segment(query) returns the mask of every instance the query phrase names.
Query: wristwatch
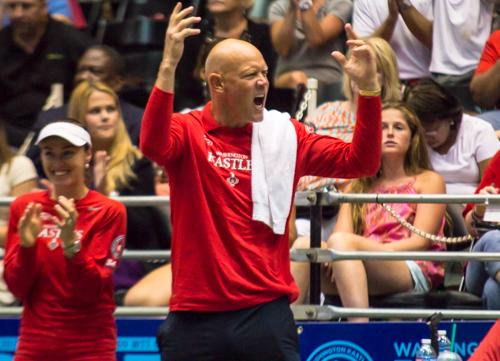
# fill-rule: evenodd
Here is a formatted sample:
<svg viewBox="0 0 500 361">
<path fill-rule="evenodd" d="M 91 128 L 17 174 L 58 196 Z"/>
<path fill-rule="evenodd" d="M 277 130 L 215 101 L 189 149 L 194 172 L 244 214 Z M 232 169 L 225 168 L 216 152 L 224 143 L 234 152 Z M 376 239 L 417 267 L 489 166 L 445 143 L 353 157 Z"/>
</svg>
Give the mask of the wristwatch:
<svg viewBox="0 0 500 361">
<path fill-rule="evenodd" d="M 399 1 L 398 2 L 398 7 L 400 11 L 403 11 L 408 9 L 412 7 L 412 4 L 410 0 L 401 0 Z"/>
<path fill-rule="evenodd" d="M 76 254 L 81 250 L 81 243 L 79 239 L 77 239 L 73 244 L 69 246 L 65 246 L 63 241 L 61 244 L 61 248 L 62 246 L 65 255 L 71 257 L 72 257 Z"/>
<path fill-rule="evenodd" d="M 311 0 L 300 0 L 299 3 L 299 10 L 302 11 L 306 11 L 312 8 L 313 4 L 313 1 Z"/>
</svg>

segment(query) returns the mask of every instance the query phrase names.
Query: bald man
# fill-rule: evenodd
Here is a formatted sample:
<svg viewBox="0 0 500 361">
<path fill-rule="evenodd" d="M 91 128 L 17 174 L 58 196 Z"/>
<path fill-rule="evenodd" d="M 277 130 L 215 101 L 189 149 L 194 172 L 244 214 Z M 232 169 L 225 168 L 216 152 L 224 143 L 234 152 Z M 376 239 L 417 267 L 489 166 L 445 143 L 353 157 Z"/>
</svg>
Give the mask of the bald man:
<svg viewBox="0 0 500 361">
<path fill-rule="evenodd" d="M 298 290 L 290 273 L 288 233 L 288 219 L 295 189 L 300 177 L 307 174 L 334 177 L 357 177 L 371 175 L 378 171 L 381 148 L 381 119 L 380 86 L 377 79 L 374 55 L 362 40 L 348 40 L 352 55 L 348 61 L 340 52 L 333 54 L 360 89 L 357 123 L 352 144 L 331 137 L 317 135 L 285 113 L 264 110 L 268 89 L 267 66 L 260 52 L 250 43 L 233 39 L 224 40 L 213 48 L 206 62 L 206 77 L 212 101 L 201 110 L 183 114 L 173 114 L 175 71 L 182 54 L 185 37 L 197 35 L 200 31 L 191 27 L 201 19 L 190 16 L 192 8 L 182 9 L 179 3 L 172 13 L 167 31 L 162 63 L 142 121 L 140 145 L 144 154 L 167 169 L 171 187 L 173 284 L 169 315 L 158 331 L 158 342 L 163 360 L 174 361 L 181 360 L 300 361 L 297 332 L 289 304 L 298 297 Z"/>
</svg>

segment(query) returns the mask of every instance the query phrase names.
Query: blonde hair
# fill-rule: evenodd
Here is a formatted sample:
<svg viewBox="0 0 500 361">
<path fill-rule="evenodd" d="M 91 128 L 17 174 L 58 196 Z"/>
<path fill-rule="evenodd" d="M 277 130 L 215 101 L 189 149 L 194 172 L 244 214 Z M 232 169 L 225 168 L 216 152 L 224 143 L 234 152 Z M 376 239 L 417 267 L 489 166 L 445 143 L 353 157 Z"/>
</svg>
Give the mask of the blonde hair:
<svg viewBox="0 0 500 361">
<path fill-rule="evenodd" d="M 137 178 L 132 169 L 135 160 L 143 157 L 142 153 L 134 146 L 131 141 L 123 119 L 118 97 L 116 93 L 108 86 L 101 82 L 93 82 L 83 81 L 72 92 L 69 103 L 68 112 L 68 116 L 78 121 L 82 124 L 86 125 L 86 116 L 88 109 L 88 104 L 91 94 L 97 91 L 105 93 L 113 97 L 118 110 L 120 114 L 119 119 L 117 132 L 107 152 L 110 158 L 105 179 L 105 186 L 104 193 L 109 194 L 113 191 L 119 188 L 125 188 L 129 186 L 131 181 Z"/>
<path fill-rule="evenodd" d="M 418 118 L 412 110 L 408 106 L 401 102 L 389 102 L 383 104 L 382 110 L 390 109 L 394 109 L 401 112 L 410 130 L 411 134 L 410 145 L 406 153 L 404 161 L 404 170 L 407 175 L 416 175 L 422 173 L 423 171 L 432 169 L 427 150 L 424 135 L 424 131 Z M 351 213 L 353 225 L 354 234 L 362 234 L 364 229 L 364 204 L 352 204 L 351 209 Z M 359 178 L 352 182 L 351 189 L 351 193 L 366 193 L 381 176 L 380 170 L 375 176 Z"/>
<path fill-rule="evenodd" d="M 398 101 L 401 99 L 401 85 L 399 79 L 399 72 L 395 53 L 389 43 L 384 39 L 377 37 L 370 37 L 363 40 L 374 50 L 376 59 L 377 71 L 382 74 L 381 84 L 382 92 L 381 96 L 383 102 Z M 347 99 L 352 100 L 354 98 L 351 86 L 351 78 L 344 72 L 343 79 L 343 92 Z"/>
</svg>

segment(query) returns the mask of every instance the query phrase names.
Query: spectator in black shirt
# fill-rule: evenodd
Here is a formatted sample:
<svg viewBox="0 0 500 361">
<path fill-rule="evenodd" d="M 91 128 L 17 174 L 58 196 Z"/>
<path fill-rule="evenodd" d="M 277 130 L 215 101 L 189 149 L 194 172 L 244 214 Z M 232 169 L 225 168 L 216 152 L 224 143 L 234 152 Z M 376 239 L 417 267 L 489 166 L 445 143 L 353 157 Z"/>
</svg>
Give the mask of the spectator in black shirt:
<svg viewBox="0 0 500 361">
<path fill-rule="evenodd" d="M 0 86 L 2 90 L 0 94 L 0 116 L 5 119 L 9 144 L 15 147 L 20 147 L 36 118 L 37 113 L 45 106 L 49 107 L 51 102 L 60 94 L 55 94 L 53 84 L 61 84 L 67 94 L 72 87 L 72 82 L 78 59 L 85 49 L 92 44 L 93 40 L 83 33 L 70 26 L 54 20 L 49 17 L 45 0 L 4 0 L 7 14 L 10 18 L 11 24 L 0 31 Z"/>
</svg>

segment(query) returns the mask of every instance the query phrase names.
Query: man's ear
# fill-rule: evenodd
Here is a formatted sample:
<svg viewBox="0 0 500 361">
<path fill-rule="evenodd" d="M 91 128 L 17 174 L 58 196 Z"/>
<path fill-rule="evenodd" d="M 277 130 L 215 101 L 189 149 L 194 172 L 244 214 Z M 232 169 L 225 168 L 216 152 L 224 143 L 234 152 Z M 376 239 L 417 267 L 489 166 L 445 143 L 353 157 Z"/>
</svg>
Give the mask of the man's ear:
<svg viewBox="0 0 500 361">
<path fill-rule="evenodd" d="M 222 92 L 224 88 L 224 80 L 221 74 L 217 73 L 210 73 L 208 76 L 207 82 L 209 86 L 209 89 L 216 92 Z"/>
</svg>

